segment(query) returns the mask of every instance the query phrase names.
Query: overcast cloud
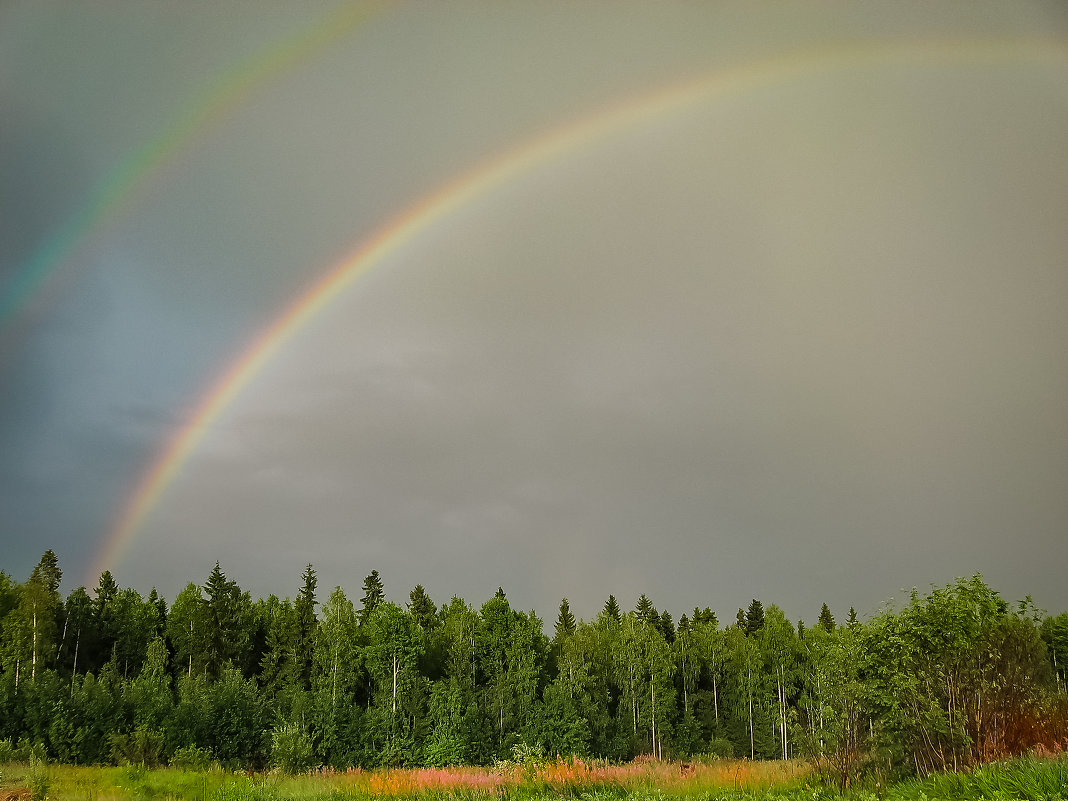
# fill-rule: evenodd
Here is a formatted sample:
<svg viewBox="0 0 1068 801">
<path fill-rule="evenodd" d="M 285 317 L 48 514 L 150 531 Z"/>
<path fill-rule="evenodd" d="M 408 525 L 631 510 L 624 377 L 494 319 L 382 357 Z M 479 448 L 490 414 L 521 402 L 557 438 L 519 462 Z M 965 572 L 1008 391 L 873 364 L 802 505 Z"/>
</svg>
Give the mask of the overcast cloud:
<svg viewBox="0 0 1068 801">
<path fill-rule="evenodd" d="M 669 86 L 764 59 L 845 47 L 885 55 L 797 71 L 639 121 L 544 163 L 426 227 L 343 293 L 281 350 L 217 421 L 112 567 L 119 582 L 174 595 L 188 580 L 203 581 L 216 561 L 253 595 L 293 595 L 305 562 L 356 596 L 364 575 L 378 568 L 396 601 L 421 582 L 439 603 L 457 594 L 479 605 L 501 584 L 515 603 L 550 618 L 563 595 L 588 619 L 612 592 L 628 608 L 642 591 L 674 614 L 708 604 L 727 619 L 754 596 L 810 621 L 824 603 L 869 614 L 892 595 L 980 571 L 1012 601 L 1028 593 L 1053 612 L 1068 608 L 1068 191 L 1068 21 L 1056 3 L 777 7 L 774 19 L 749 4 L 529 4 L 386 5 L 336 41 L 252 84 L 125 190 L 124 202 L 78 238 L 36 294 L 0 325 L 0 568 L 23 579 L 46 547 L 59 553 L 68 589 L 82 582 L 139 480 L 222 374 L 276 318 L 346 254 L 416 202 L 485 161 L 543 133 Z M 164 136 L 238 69 L 292 39 L 332 7 L 252 4 L 164 6 L 22 3 L 0 11 L 0 293 L 141 147 Z"/>
</svg>

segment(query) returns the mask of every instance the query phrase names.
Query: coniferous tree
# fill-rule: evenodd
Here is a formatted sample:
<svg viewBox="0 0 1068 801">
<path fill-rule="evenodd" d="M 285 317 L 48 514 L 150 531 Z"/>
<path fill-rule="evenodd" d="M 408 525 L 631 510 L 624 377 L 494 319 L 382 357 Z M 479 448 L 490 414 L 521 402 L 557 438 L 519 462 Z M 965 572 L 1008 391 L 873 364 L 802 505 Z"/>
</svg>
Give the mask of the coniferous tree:
<svg viewBox="0 0 1068 801">
<path fill-rule="evenodd" d="M 302 575 L 302 585 L 293 605 L 293 610 L 296 627 L 293 659 L 296 673 L 296 679 L 301 689 L 308 690 L 310 687 L 314 645 L 317 622 L 315 613 L 317 577 L 313 565 L 308 563 Z"/>
<path fill-rule="evenodd" d="M 745 615 L 745 630 L 748 635 L 753 635 L 764 627 L 765 618 L 763 606 L 759 600 L 753 599 L 748 610 Z"/>
<path fill-rule="evenodd" d="M 276 708 L 283 719 L 289 720 L 288 711 L 293 701 L 293 694 L 303 690 L 296 658 L 298 637 L 298 628 L 292 602 L 287 598 L 282 602 L 273 593 L 266 600 L 260 599 L 256 604 L 255 615 L 264 629 L 262 650 L 260 656 L 258 680 L 268 696 L 274 699 Z M 310 652 L 314 655 L 314 641 Z"/>
<path fill-rule="evenodd" d="M 213 677 L 219 677 L 224 667 L 229 664 L 242 671 L 251 668 L 245 664 L 245 658 L 251 650 L 251 601 L 247 594 L 242 592 L 236 582 L 227 578 L 217 561 L 203 588 L 206 602 L 206 618 L 205 653 L 208 672 Z"/>
<path fill-rule="evenodd" d="M 555 625 L 555 633 L 558 640 L 575 633 L 576 627 L 576 621 L 574 616 L 570 609 L 567 598 L 563 598 L 560 605 L 557 619 Z"/>
<path fill-rule="evenodd" d="M 617 623 L 619 623 L 621 619 L 621 611 L 617 601 L 614 595 L 610 594 L 608 599 L 605 603 L 603 609 L 604 613 L 611 618 Z"/>
<path fill-rule="evenodd" d="M 120 589 L 109 569 L 101 573 L 95 590 L 94 615 L 95 620 L 94 631 L 95 636 L 89 644 L 85 669 L 95 672 L 112 657 L 117 639 L 114 604 Z"/>
<path fill-rule="evenodd" d="M 827 604 L 823 603 L 819 616 L 818 623 L 826 632 L 831 633 L 835 627 L 835 621 Z"/>
<path fill-rule="evenodd" d="M 716 615 L 710 608 L 706 607 L 702 610 L 695 607 L 691 616 L 691 623 L 696 624 L 703 623 L 708 624 L 714 627 L 718 626 L 718 619 Z"/>
<path fill-rule="evenodd" d="M 146 601 L 154 607 L 154 613 L 156 634 L 162 636 L 165 631 L 165 627 L 167 612 L 167 605 L 165 599 L 159 595 L 155 587 L 152 588 Z"/>
<path fill-rule="evenodd" d="M 640 596 L 636 604 L 635 613 L 639 621 L 645 624 L 655 627 L 659 627 L 660 621 L 660 616 L 650 599 L 643 593 Z"/>
<path fill-rule="evenodd" d="M 664 610 L 660 615 L 657 626 L 669 645 L 674 641 L 676 633 L 672 618 L 668 611 Z"/>
<path fill-rule="evenodd" d="M 39 584 L 51 595 L 57 596 L 63 572 L 59 569 L 57 556 L 52 549 L 47 549 L 31 573 L 30 581 Z"/>
<path fill-rule="evenodd" d="M 363 585 L 364 594 L 361 602 L 362 606 L 359 615 L 359 621 L 361 626 L 365 624 L 375 607 L 384 600 L 384 586 L 377 570 L 372 570 L 370 574 L 365 578 Z"/>
<path fill-rule="evenodd" d="M 417 623 L 427 632 L 435 631 L 440 625 L 436 606 L 427 594 L 425 589 L 420 583 L 410 591 L 408 609 Z"/>
</svg>

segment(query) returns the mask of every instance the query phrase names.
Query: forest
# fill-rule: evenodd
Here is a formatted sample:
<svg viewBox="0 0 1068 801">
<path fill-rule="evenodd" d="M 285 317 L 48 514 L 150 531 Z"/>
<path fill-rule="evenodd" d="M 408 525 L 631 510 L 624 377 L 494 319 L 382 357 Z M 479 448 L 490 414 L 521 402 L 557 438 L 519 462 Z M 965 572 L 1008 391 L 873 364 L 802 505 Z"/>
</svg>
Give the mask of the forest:
<svg viewBox="0 0 1068 801">
<path fill-rule="evenodd" d="M 513 609 L 503 589 L 477 607 L 456 596 L 438 605 L 417 585 L 404 606 L 389 602 L 377 570 L 367 575 L 358 601 L 339 587 L 320 599 L 314 567 L 304 569 L 293 598 L 254 599 L 217 565 L 202 584 L 190 583 L 169 603 L 154 590 L 146 598 L 104 572 L 93 592 L 81 586 L 62 598 L 58 557 L 49 549 L 24 582 L 0 571 L 0 752 L 0 760 L 30 756 L 65 763 L 285 768 L 485 765 L 521 752 L 615 760 L 731 757 L 758 760 L 809 758 L 846 782 L 872 770 L 913 777 L 969 767 L 1040 748 L 1059 749 L 1068 739 L 1068 613 L 1051 616 L 1027 600 L 1010 605 L 977 574 L 886 607 L 868 621 L 851 611 L 839 622 L 825 603 L 812 624 L 790 622 L 778 606 L 754 599 L 725 621 L 707 607 L 674 617 L 642 594 L 629 612 L 611 595 L 594 620 L 577 620 L 563 599 L 550 629 L 536 613 Z"/>
</svg>

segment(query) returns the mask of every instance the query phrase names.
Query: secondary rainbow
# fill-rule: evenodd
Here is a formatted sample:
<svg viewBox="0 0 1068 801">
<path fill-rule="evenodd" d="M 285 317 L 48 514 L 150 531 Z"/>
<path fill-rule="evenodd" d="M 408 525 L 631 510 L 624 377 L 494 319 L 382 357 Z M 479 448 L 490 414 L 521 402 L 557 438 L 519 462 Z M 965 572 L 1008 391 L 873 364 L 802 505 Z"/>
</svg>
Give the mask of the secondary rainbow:
<svg viewBox="0 0 1068 801">
<path fill-rule="evenodd" d="M 76 213 L 33 253 L 0 294 L 0 334 L 22 309 L 30 305 L 61 266 L 69 262 L 90 233 L 95 232 L 129 206 L 139 187 L 144 186 L 150 176 L 178 154 L 200 134 L 235 108 L 259 87 L 275 76 L 320 52 L 352 31 L 380 6 L 362 3 L 355 6 L 344 6 L 239 64 L 214 82 L 183 108 L 172 125 L 127 157 L 110 172 Z"/>
<path fill-rule="evenodd" d="M 118 517 L 85 581 L 90 586 L 102 570 L 112 566 L 213 424 L 264 367 L 312 319 L 357 280 L 433 225 L 478 199 L 542 166 L 663 115 L 680 112 L 705 102 L 836 69 L 909 61 L 921 64 L 979 63 L 1012 60 L 1044 61 L 1068 69 L 1068 41 L 1056 39 L 1001 39 L 890 43 L 874 46 L 855 46 L 796 53 L 716 71 L 600 111 L 529 140 L 477 166 L 401 213 L 332 268 L 280 317 L 261 333 L 209 391 L 185 427 L 168 443 L 148 473 L 144 475 Z"/>
</svg>

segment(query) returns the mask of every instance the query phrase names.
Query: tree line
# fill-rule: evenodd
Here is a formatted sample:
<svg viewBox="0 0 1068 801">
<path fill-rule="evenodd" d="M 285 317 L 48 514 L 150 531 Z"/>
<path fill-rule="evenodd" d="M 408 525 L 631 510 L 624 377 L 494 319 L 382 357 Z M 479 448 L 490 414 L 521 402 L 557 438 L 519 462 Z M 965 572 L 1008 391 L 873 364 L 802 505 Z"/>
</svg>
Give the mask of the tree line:
<svg viewBox="0 0 1068 801">
<path fill-rule="evenodd" d="M 269 764 L 351 766 L 488 764 L 510 755 L 517 746 L 559 756 L 687 758 L 699 754 L 766 759 L 812 757 L 843 780 L 871 767 L 915 774 L 958 768 L 1062 742 L 1068 734 L 1068 613 L 1049 617 L 1028 600 L 1011 607 L 977 575 L 911 598 L 900 609 L 888 606 L 871 620 L 838 622 L 825 603 L 813 626 L 790 622 L 779 607 L 754 600 L 726 625 L 707 607 L 674 618 L 643 594 L 628 612 L 611 595 L 593 621 L 577 620 L 563 599 L 550 638 L 537 614 L 513 609 L 502 589 L 477 608 L 457 596 L 439 606 L 417 585 L 404 606 L 388 602 L 377 570 L 366 576 L 358 602 L 338 586 L 320 603 L 314 567 L 307 565 L 293 598 L 254 599 L 216 565 L 203 584 L 190 583 L 168 604 L 154 589 L 146 598 L 105 571 L 92 594 L 82 586 L 61 598 L 58 558 L 49 549 L 24 583 L 0 571 L 0 742 L 68 763 L 217 761 L 232 767 L 261 767 Z"/>
</svg>

